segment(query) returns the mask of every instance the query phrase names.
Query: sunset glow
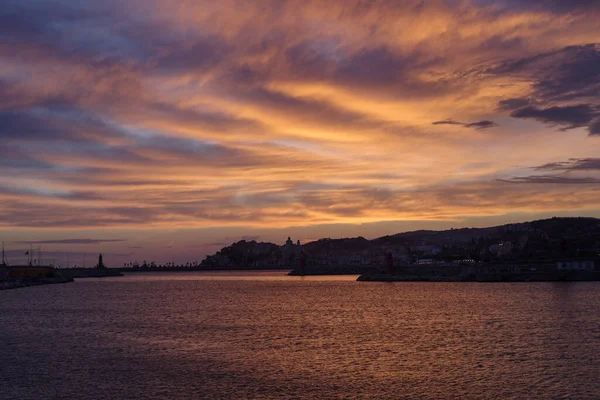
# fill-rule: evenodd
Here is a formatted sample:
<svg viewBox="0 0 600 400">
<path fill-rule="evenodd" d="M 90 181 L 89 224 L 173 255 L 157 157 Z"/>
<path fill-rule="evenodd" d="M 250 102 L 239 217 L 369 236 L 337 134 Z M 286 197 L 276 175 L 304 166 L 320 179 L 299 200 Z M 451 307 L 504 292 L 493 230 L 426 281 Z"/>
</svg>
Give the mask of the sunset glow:
<svg viewBox="0 0 600 400">
<path fill-rule="evenodd" d="M 288 236 L 305 241 L 322 237 L 379 236 L 407 230 L 489 225 L 556 215 L 600 216 L 600 2 L 551 0 L 379 0 L 272 0 L 166 1 L 160 0 L 48 1 L 4 0 L 0 6 L 0 234 L 15 260 L 31 242 L 49 252 L 69 253 L 79 264 L 82 253 L 103 251 L 109 263 L 146 259 L 191 261 L 245 236 L 280 243 Z"/>
</svg>

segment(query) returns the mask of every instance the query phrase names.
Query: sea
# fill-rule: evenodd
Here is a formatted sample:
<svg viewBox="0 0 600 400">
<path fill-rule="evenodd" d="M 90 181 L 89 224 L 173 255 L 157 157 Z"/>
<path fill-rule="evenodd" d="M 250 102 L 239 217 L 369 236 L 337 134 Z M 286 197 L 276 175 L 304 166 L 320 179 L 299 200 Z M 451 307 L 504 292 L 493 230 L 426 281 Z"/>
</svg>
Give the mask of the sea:
<svg viewBox="0 0 600 400">
<path fill-rule="evenodd" d="M 600 399 L 600 282 L 526 283 L 492 283 L 356 282 L 356 276 L 289 277 L 282 271 L 260 272 L 131 273 L 122 277 L 77 279 L 72 283 L 0 291 L 0 399 L 410 399 Z"/>
</svg>

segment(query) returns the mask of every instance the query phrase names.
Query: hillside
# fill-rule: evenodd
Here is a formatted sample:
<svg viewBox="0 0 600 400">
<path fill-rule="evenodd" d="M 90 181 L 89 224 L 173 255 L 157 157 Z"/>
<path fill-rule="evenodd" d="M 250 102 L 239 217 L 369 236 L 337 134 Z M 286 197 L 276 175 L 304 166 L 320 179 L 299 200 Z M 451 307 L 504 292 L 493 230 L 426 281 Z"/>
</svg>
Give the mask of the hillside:
<svg viewBox="0 0 600 400">
<path fill-rule="evenodd" d="M 454 262 L 467 260 L 478 261 L 511 260 L 539 260 L 557 258 L 592 257 L 598 256 L 600 245 L 600 220 L 595 218 L 553 218 L 542 220 L 482 228 L 466 228 L 437 231 L 425 230 L 406 232 L 385 236 L 370 240 L 363 237 L 331 239 L 321 239 L 301 245 L 281 246 L 271 243 L 264 243 L 240 241 L 226 247 L 203 261 L 202 267 L 231 267 L 241 265 L 260 268 L 275 267 L 287 267 L 297 265 L 302 253 L 310 264 L 329 265 L 382 265 L 384 254 L 391 253 L 397 262 L 414 263 L 426 259 L 448 262 Z"/>
</svg>

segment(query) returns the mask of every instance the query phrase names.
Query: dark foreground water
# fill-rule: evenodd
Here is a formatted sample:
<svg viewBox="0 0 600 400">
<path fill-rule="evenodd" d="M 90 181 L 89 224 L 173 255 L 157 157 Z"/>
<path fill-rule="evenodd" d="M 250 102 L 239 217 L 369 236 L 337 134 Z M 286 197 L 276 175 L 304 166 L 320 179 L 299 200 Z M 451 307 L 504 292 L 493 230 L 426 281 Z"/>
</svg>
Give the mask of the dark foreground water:
<svg viewBox="0 0 600 400">
<path fill-rule="evenodd" d="M 124 399 L 271 398 L 466 398 L 470 399 L 513 398 L 600 398 L 600 283 L 358 283 L 346 278 L 286 278 L 282 273 L 212 274 L 166 274 L 83 280 L 70 284 L 42 286 L 0 292 L 0 399 Z"/>
</svg>

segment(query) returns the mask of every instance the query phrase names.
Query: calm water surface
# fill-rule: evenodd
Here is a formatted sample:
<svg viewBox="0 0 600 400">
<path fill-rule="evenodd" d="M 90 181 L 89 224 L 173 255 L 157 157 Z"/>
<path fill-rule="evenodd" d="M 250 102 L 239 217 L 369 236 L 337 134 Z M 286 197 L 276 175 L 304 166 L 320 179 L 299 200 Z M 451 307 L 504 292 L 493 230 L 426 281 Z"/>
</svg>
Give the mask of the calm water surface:
<svg viewBox="0 0 600 400">
<path fill-rule="evenodd" d="M 479 399 L 502 398 L 600 398 L 600 283 L 382 283 L 354 282 L 355 277 L 285 277 L 283 273 L 187 273 L 133 274 L 120 278 L 84 279 L 68 284 L 0 291 L 0 399 L 115 399 L 278 398 L 458 398 Z"/>
</svg>

